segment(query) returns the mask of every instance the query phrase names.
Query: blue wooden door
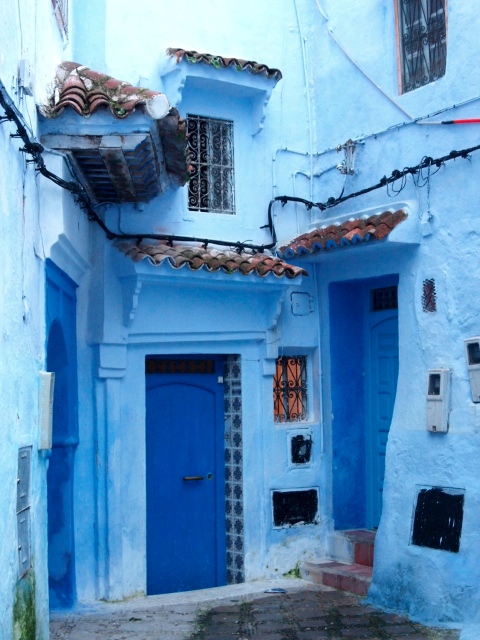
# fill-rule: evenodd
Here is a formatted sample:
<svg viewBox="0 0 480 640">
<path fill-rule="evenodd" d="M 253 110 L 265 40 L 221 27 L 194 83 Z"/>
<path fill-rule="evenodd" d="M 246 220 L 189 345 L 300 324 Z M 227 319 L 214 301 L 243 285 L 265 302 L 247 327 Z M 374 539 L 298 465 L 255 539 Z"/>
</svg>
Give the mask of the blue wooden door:
<svg viewBox="0 0 480 640">
<path fill-rule="evenodd" d="M 395 402 L 398 373 L 398 320 L 396 311 L 392 312 L 371 313 L 371 318 L 369 342 L 370 346 L 370 369 L 367 373 L 367 428 L 366 432 L 367 472 L 367 527 L 372 528 L 378 527 L 382 509 L 386 446 Z M 375 318 L 380 321 L 373 324 Z M 385 316 L 380 320 L 379 315 Z"/>
<path fill-rule="evenodd" d="M 223 375 L 221 359 L 208 359 L 214 365 L 210 373 L 168 373 L 169 365 L 164 373 L 150 373 L 147 359 L 146 392 L 146 424 L 147 566 L 147 594 L 156 594 L 199 589 L 223 585 L 226 581 L 224 493 L 223 386 L 219 377 Z"/>
<path fill-rule="evenodd" d="M 73 486 L 75 449 L 78 443 L 77 404 L 76 325 L 76 284 L 51 261 L 46 261 L 46 323 L 47 327 L 46 366 L 48 371 L 55 373 L 55 389 L 54 393 L 52 434 L 53 444 L 47 475 L 48 547 L 49 593 L 49 603 L 51 609 L 72 607 L 76 601 Z"/>
</svg>

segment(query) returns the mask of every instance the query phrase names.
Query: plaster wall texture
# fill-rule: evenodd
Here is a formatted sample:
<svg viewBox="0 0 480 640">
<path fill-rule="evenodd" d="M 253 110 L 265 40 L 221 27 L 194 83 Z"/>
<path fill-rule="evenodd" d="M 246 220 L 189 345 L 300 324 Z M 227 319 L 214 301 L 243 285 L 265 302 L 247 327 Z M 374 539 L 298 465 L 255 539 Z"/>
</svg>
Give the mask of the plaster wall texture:
<svg viewBox="0 0 480 640">
<path fill-rule="evenodd" d="M 174 271 L 167 265 L 156 268 L 144 263 L 136 266 L 103 241 L 101 231 L 91 231 L 90 273 L 81 282 L 78 295 L 84 324 L 79 323 L 79 366 L 86 374 L 79 377 L 79 407 L 80 441 L 76 456 L 76 493 L 77 567 L 77 593 L 80 601 L 103 597 L 115 599 L 134 595 L 145 590 L 144 359 L 147 353 L 239 353 L 242 358 L 245 473 L 245 574 L 247 579 L 287 572 L 301 558 L 311 558 L 323 552 L 323 535 L 328 518 L 325 490 L 319 481 L 322 472 L 317 334 L 317 307 L 307 318 L 292 316 L 290 294 L 294 289 L 315 294 L 314 280 L 291 283 L 276 279 Z M 107 210 L 105 219 L 111 228 L 128 232 L 141 230 L 256 242 L 270 242 L 267 231 L 259 229 L 267 220 L 267 206 L 273 192 L 290 191 L 294 170 L 309 171 L 309 140 L 304 72 L 295 3 L 283 2 L 272 12 L 266 5 L 226 9 L 221 2 L 204 8 L 188 2 L 189 21 L 179 21 L 175 10 L 150 2 L 139 12 L 125 4 L 87 3 L 72 10 L 72 59 L 130 82 L 164 91 L 183 116 L 191 112 L 234 120 L 236 216 L 188 212 L 185 189 L 171 190 L 147 205 L 136 208 L 127 204 Z M 315 454 L 309 469 L 290 469 L 287 464 L 287 425 L 274 425 L 272 411 L 272 376 L 277 344 L 292 353 L 307 352 L 312 386 L 310 418 L 303 426 L 313 431 Z M 285 77 L 274 90 L 274 82 L 249 74 L 181 63 L 178 67 L 163 54 L 167 46 L 182 46 L 225 56 L 234 55 L 280 67 Z M 319 487 L 319 525 L 272 530 L 271 489 Z M 96 123 L 94 117 L 82 125 L 85 131 Z M 271 93 L 264 122 L 263 104 Z M 124 46 L 139 39 L 144 46 Z M 292 229 L 301 229 L 293 214 Z M 93 379 L 86 373 L 92 364 Z M 82 311 L 80 299 L 90 311 Z M 88 396 L 93 385 L 94 399 Z"/>
<path fill-rule="evenodd" d="M 2 238 L 2 260 L 0 332 L 2 344 L 2 357 L 0 365 L 0 391 L 2 399 L 3 426 L 0 441 L 0 482 L 3 489 L 0 498 L 1 517 L 0 522 L 0 564 L 2 568 L 0 591 L 0 638 L 7 640 L 17 638 L 28 629 L 31 634 L 34 622 L 38 640 L 48 638 L 48 585 L 47 562 L 46 479 L 48 458 L 38 451 L 39 426 L 38 415 L 38 371 L 44 369 L 45 330 L 43 308 L 44 304 L 44 270 L 40 215 L 41 202 L 38 179 L 31 165 L 27 165 L 18 140 L 9 137 L 15 131 L 11 123 L 4 123 L 0 128 L 0 226 Z M 0 9 L 0 80 L 35 133 L 37 129 L 35 102 L 43 102 L 56 61 L 69 50 L 63 48 L 62 40 L 50 5 L 29 1 L 16 4 L 3 3 Z M 31 488 L 31 544 L 32 568 L 27 578 L 19 579 L 16 508 L 18 451 L 19 447 L 32 447 Z M 17 83 L 17 70 L 20 59 L 27 59 L 34 73 L 33 98 L 20 92 Z M 28 594 L 23 604 L 19 593 Z"/>
<path fill-rule="evenodd" d="M 330 283 L 391 274 L 399 274 L 399 323 L 400 367 L 395 408 L 387 449 L 383 514 L 376 540 L 374 574 L 370 597 L 379 605 L 406 610 L 416 618 L 434 623 L 478 619 L 478 574 L 474 533 L 477 529 L 479 488 L 475 473 L 478 445 L 478 408 L 472 403 L 464 353 L 464 339 L 478 334 L 477 259 L 479 244 L 476 211 L 479 158 L 474 152 L 468 161 L 446 163 L 424 188 L 417 188 L 410 178 L 401 194 L 388 198 L 384 188 L 346 202 L 322 214 L 314 211 L 311 227 L 327 224 L 336 217 L 355 218 L 365 213 L 398 207 L 404 199 L 415 203 L 423 234 L 418 245 L 359 246 L 317 257 L 322 336 L 322 367 L 327 373 L 336 348 L 330 346 L 328 288 Z M 404 110 L 416 117 L 447 108 L 478 95 L 478 69 L 471 69 L 467 61 L 473 46 L 475 15 L 458 2 L 448 2 L 448 47 L 446 75 L 437 81 L 402 96 L 398 94 L 393 4 L 359 3 L 347 8 L 334 2 L 322 2 L 328 21 L 318 15 L 315 45 L 317 59 L 328 61 L 314 68 L 316 101 L 326 106 L 316 122 L 320 150 L 365 136 L 364 143 L 356 148 L 355 176 L 345 178 L 332 171 L 317 179 L 314 192 L 321 201 L 339 193 L 345 183 L 345 194 L 370 186 L 395 169 L 417 164 L 423 156 L 438 157 L 478 143 L 476 126 L 393 126 L 411 119 L 384 97 L 347 57 L 328 33 L 330 28 L 349 54 Z M 418 485 L 465 488 L 465 509 L 459 554 L 410 545 L 414 501 Z M 444 436 L 426 433 L 426 369 L 445 366 L 452 369 L 452 404 L 449 433 Z M 421 310 L 422 282 L 434 277 L 437 295 L 437 311 L 429 314 Z M 331 452 L 332 422 L 331 389 L 327 374 L 324 388 L 326 449 Z M 436 115 L 432 120 L 478 117 L 478 101 Z M 316 160 L 323 168 L 338 157 L 335 151 L 325 152 Z"/>
<path fill-rule="evenodd" d="M 2 237 L 29 238 L 42 257 L 49 256 L 78 284 L 79 445 L 75 465 L 75 506 L 78 600 L 125 598 L 145 590 L 144 357 L 150 353 L 238 353 L 242 356 L 244 443 L 245 574 L 247 579 L 287 572 L 299 560 L 323 556 L 334 527 L 332 501 L 332 408 L 329 285 L 334 282 L 399 274 L 400 370 L 396 405 L 387 452 L 384 513 L 378 533 L 372 599 L 388 607 L 403 609 L 426 621 L 470 620 L 477 615 L 478 577 L 474 562 L 479 492 L 473 469 L 477 456 L 479 417 L 470 399 L 462 339 L 479 334 L 475 274 L 478 238 L 475 208 L 480 155 L 449 163 L 421 190 L 408 181 L 403 193 L 390 200 L 383 189 L 321 213 L 290 204 L 274 209 L 280 243 L 338 216 L 353 217 L 409 204 L 410 218 L 393 233 L 390 242 L 341 250 L 307 261 L 311 277 L 290 283 L 201 272 L 129 264 L 54 186 L 42 186 L 40 227 L 36 225 L 35 186 L 27 168 L 25 232 L 19 216 L 11 220 Z M 449 1 L 449 42 L 447 75 L 438 81 L 403 96 L 398 96 L 393 4 L 323 2 L 327 22 L 313 3 L 282 0 L 274 9 L 253 3 L 227 9 L 221 1 L 202 6 L 189 0 L 183 9 L 190 19 L 180 21 L 177 11 L 149 0 L 141 6 L 89 1 L 72 7 L 71 47 L 62 52 L 52 15 L 37 17 L 37 49 L 44 47 L 37 64 L 42 82 L 52 77 L 55 57 L 69 58 L 132 83 L 164 91 L 180 111 L 234 120 L 237 216 L 192 214 L 186 206 L 186 189 L 172 190 L 140 209 L 125 205 L 107 210 L 106 220 L 115 230 L 161 232 L 259 242 L 270 240 L 264 226 L 270 197 L 286 193 L 323 201 L 330 196 L 363 188 L 395 169 L 474 144 L 474 128 L 405 126 L 369 137 L 356 150 L 356 174 L 346 178 L 333 169 L 343 157 L 327 148 L 410 120 L 404 111 L 387 99 L 349 60 L 328 33 L 329 27 L 366 72 L 405 110 L 417 117 L 476 96 L 480 71 L 469 63 L 474 50 L 473 8 L 461 8 L 458 0 Z M 314 449 L 312 466 L 301 470 L 287 466 L 287 426 L 272 422 L 272 365 L 277 352 L 309 355 L 311 414 L 302 426 L 313 430 Z M 416 484 L 463 487 L 466 491 L 464 527 L 459 555 L 408 545 Z M 40 314 L 25 330 L 16 249 L 6 253 L 12 280 L 0 286 L 10 308 L 6 317 L 20 320 L 0 333 L 14 336 L 15 351 L 0 364 L 6 396 L 15 398 L 19 387 L 8 381 L 9 366 L 32 371 L 25 395 L 18 402 L 26 416 L 36 415 L 36 372 L 43 359 L 44 329 Z M 267 97 L 273 83 L 227 70 L 191 66 L 184 62 L 173 70 L 163 53 L 168 45 L 252 59 L 281 69 L 284 76 L 269 98 L 262 130 L 252 137 L 252 119 L 261 96 Z M 319 487 L 319 525 L 272 529 L 271 489 Z M 451 430 L 445 437 L 424 432 L 426 369 L 442 365 L 453 368 Z M 28 295 L 41 308 L 37 293 L 43 267 L 39 260 L 25 251 Z M 437 313 L 425 314 L 421 309 L 422 281 L 434 277 L 437 285 Z M 294 290 L 311 294 L 314 310 L 307 316 L 292 316 L 289 297 Z M 1 177 L 6 209 L 21 211 L 21 192 Z M 10 152 L 17 185 L 22 185 L 23 168 L 3 127 L 3 148 Z M 0 60 L 8 78 L 16 67 L 15 48 L 3 48 Z M 45 464 L 38 460 L 36 501 L 45 502 Z M 25 438 L 9 442 L 9 452 L 33 440 L 33 430 L 24 422 Z M 13 550 L 5 559 L 12 589 L 16 569 Z M 46 566 L 40 576 L 42 612 L 46 611 Z M 45 524 L 35 554 L 46 562 Z M 476 116 L 477 102 L 454 111 L 463 117 Z M 4 539 L 15 533 L 13 510 Z M 17 355 L 19 344 L 26 360 L 22 368 Z M 1 621 L 8 633 L 9 607 Z M 8 478 L 16 473 L 12 457 Z M 19 33 L 10 14 L 11 32 Z M 49 156 L 52 165 L 60 169 L 59 161 Z M 414 220 L 426 235 L 420 238 Z M 238 79 L 241 91 L 231 89 Z"/>
</svg>

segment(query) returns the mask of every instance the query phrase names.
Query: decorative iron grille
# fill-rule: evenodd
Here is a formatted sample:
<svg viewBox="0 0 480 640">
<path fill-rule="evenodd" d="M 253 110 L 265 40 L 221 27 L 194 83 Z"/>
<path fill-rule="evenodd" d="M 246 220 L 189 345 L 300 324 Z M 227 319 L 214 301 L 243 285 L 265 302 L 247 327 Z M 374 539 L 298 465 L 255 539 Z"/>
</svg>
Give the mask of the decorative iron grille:
<svg viewBox="0 0 480 640">
<path fill-rule="evenodd" d="M 402 89 L 404 93 L 413 90 L 436 80 L 445 75 L 447 50 L 446 39 L 446 21 L 445 0 L 398 0 L 401 41 L 402 79 Z"/>
<path fill-rule="evenodd" d="M 397 309 L 398 305 L 397 286 L 390 287 L 385 287 L 372 290 L 372 307 L 373 311 L 380 311 L 392 309 Z"/>
<path fill-rule="evenodd" d="M 308 416 L 307 393 L 307 375 L 306 356 L 282 356 L 277 359 L 273 386 L 274 408 L 274 420 L 277 422 L 292 422 L 306 420 Z"/>
<path fill-rule="evenodd" d="M 431 279 L 426 279 L 423 281 L 422 304 L 422 308 L 424 312 L 430 312 L 432 313 L 437 311 L 436 298 L 435 281 L 432 277 Z"/>
<path fill-rule="evenodd" d="M 230 214 L 235 214 L 234 189 L 234 181 L 233 122 L 226 120 L 216 119 L 188 114 L 188 149 L 191 168 L 188 195 L 188 210 L 197 211 Z"/>
</svg>

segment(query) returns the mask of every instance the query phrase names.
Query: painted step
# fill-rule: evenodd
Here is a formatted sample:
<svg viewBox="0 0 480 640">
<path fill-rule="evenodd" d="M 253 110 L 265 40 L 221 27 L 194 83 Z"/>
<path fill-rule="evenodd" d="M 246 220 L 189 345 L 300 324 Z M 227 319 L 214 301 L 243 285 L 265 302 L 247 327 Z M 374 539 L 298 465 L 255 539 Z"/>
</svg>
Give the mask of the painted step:
<svg viewBox="0 0 480 640">
<path fill-rule="evenodd" d="M 373 567 L 374 553 L 374 549 L 376 532 L 372 530 L 348 530 L 342 532 L 343 536 L 347 538 L 353 546 L 353 560 L 355 564 L 363 565 L 369 567 Z"/>
<path fill-rule="evenodd" d="M 372 567 L 354 563 L 350 564 L 337 562 L 325 562 L 321 563 L 303 562 L 300 568 L 302 577 L 306 580 L 334 588 L 339 590 L 346 591 L 362 596 L 366 596 L 370 585 L 373 571 Z"/>
</svg>

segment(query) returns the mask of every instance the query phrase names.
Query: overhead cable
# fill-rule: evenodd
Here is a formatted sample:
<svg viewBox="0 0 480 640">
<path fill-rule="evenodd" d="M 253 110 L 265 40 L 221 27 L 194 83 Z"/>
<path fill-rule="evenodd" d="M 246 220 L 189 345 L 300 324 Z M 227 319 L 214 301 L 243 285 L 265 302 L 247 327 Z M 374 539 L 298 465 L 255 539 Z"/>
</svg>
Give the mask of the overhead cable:
<svg viewBox="0 0 480 640">
<path fill-rule="evenodd" d="M 19 151 L 32 157 L 27 162 L 34 164 L 37 171 L 50 180 L 73 195 L 75 201 L 86 213 L 89 219 L 100 226 L 109 240 L 119 239 L 140 241 L 144 239 L 155 240 L 164 240 L 168 243 L 179 242 L 197 242 L 206 247 L 210 244 L 226 247 L 233 247 L 241 251 L 248 250 L 262 253 L 266 250 L 273 249 L 276 244 L 276 235 L 272 216 L 269 208 L 267 224 L 259 228 L 268 228 L 271 234 L 272 240 L 269 244 L 257 244 L 245 242 L 221 240 L 169 234 L 135 233 L 118 233 L 111 230 L 100 217 L 95 209 L 95 206 L 84 187 L 76 177 L 69 156 L 63 156 L 73 178 L 72 181 L 68 181 L 53 173 L 46 167 L 43 156 L 45 149 L 35 137 L 31 129 L 25 121 L 23 116 L 10 97 L 4 85 L 0 79 L 0 103 L 6 115 L 0 118 L 0 124 L 7 122 L 13 122 L 16 128 L 16 133 L 10 134 L 10 138 L 20 138 L 24 145 Z"/>
</svg>

